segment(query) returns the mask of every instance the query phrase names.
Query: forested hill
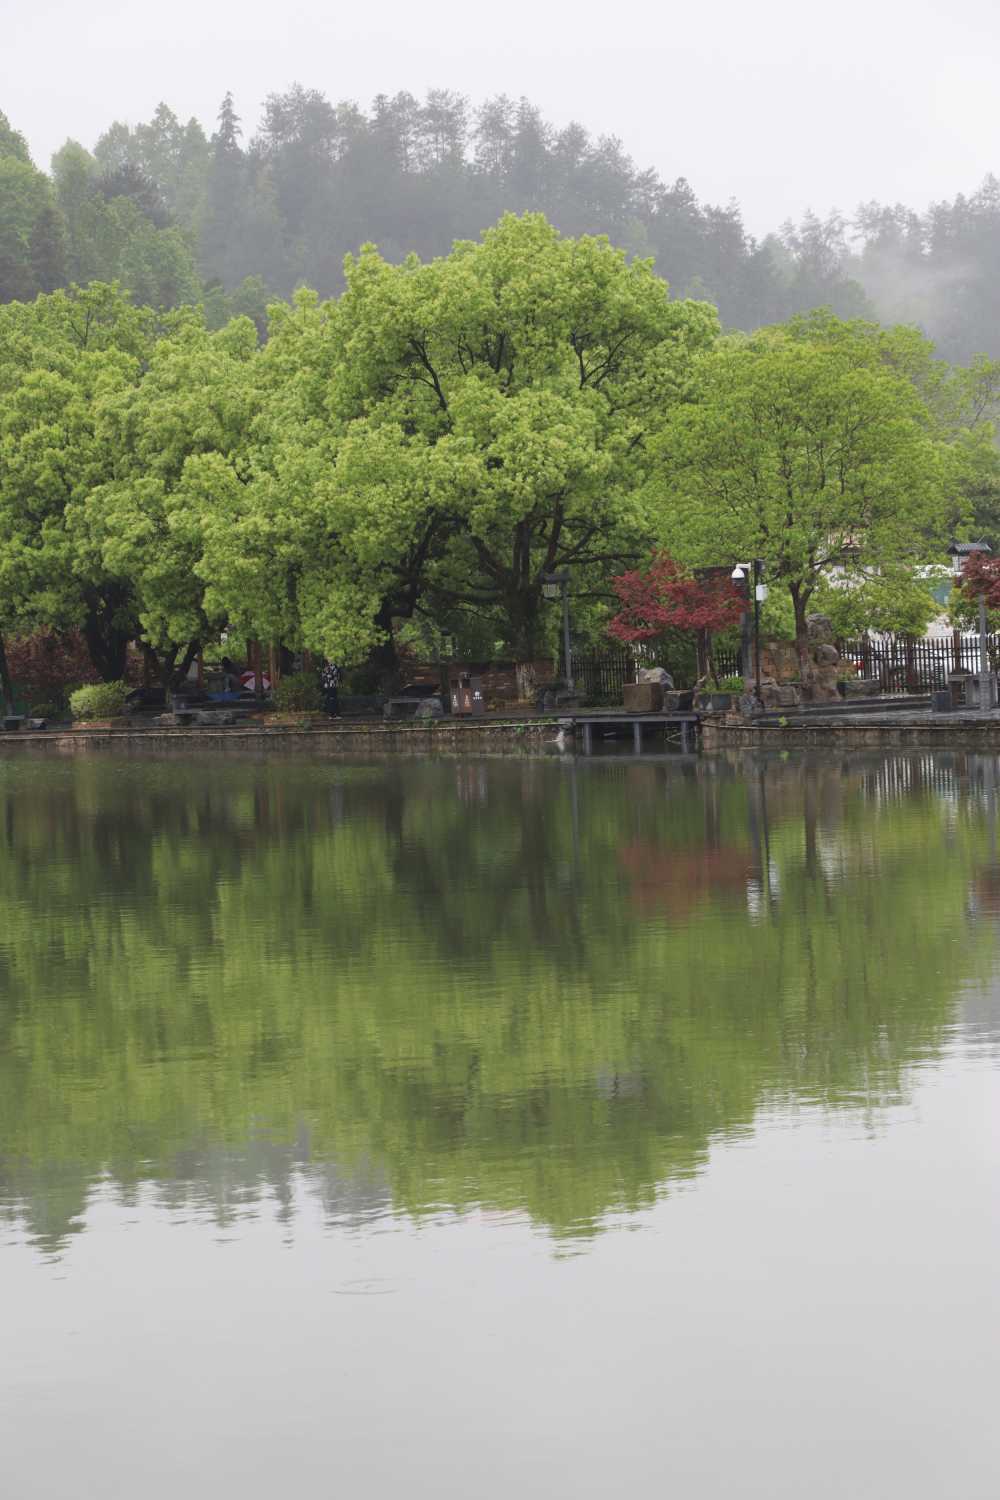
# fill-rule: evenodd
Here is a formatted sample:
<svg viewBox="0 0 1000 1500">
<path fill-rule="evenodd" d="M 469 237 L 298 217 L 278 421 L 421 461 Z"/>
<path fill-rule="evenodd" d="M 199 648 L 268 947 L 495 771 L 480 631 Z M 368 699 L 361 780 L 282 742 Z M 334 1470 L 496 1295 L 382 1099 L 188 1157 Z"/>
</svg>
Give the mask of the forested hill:
<svg viewBox="0 0 1000 1500">
<path fill-rule="evenodd" d="M 265 300 L 305 282 L 327 295 L 340 289 L 344 254 L 373 239 L 389 259 L 444 253 L 456 238 L 474 238 L 506 210 L 540 209 L 566 234 L 603 233 L 634 254 L 651 255 L 676 294 L 710 298 L 729 326 L 751 328 L 823 304 L 845 317 L 860 312 L 921 324 L 948 358 L 966 360 L 978 351 L 1000 356 L 996 268 L 1000 255 L 1000 183 L 990 177 L 974 195 L 931 206 L 926 212 L 869 202 L 847 218 L 807 216 L 758 242 L 745 231 L 739 207 L 702 204 L 683 177 L 668 186 L 652 170 L 638 170 L 616 138 L 593 139 L 578 123 L 557 130 L 528 102 L 498 97 L 474 108 L 456 92 L 431 91 L 422 102 L 406 93 L 376 98 L 367 112 L 352 103 L 331 104 L 321 93 L 297 86 L 268 98 L 256 132 L 244 129 L 227 95 L 211 136 L 195 119 L 183 124 L 165 104 L 143 125 L 113 123 L 90 150 L 70 140 L 54 155 L 50 176 L 33 165 L 24 139 L 0 114 L 0 300 L 25 299 L 70 281 L 119 280 L 142 302 L 164 307 L 204 299 L 211 323 L 243 310 L 262 321 Z"/>
</svg>

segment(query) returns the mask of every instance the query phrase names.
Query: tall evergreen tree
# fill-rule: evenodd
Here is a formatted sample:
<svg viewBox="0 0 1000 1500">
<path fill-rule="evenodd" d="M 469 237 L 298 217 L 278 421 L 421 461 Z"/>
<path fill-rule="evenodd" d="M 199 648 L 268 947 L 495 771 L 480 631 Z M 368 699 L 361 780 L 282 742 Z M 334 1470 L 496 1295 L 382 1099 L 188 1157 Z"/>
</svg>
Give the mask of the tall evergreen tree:
<svg viewBox="0 0 1000 1500">
<path fill-rule="evenodd" d="M 37 290 L 46 293 L 52 292 L 66 284 L 67 278 L 68 250 L 65 225 L 59 209 L 51 202 L 42 209 L 32 228 L 29 246 L 29 261 Z"/>
</svg>

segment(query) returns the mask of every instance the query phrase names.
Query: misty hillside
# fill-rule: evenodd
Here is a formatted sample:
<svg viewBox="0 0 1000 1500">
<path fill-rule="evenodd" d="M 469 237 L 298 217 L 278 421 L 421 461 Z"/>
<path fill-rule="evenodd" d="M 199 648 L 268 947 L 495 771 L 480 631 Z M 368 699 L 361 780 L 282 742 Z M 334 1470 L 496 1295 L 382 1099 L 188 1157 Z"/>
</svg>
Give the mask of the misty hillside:
<svg viewBox="0 0 1000 1500">
<path fill-rule="evenodd" d="M 164 307 L 204 299 L 211 323 L 243 310 L 262 322 L 265 301 L 305 283 L 328 295 L 340 289 L 344 254 L 373 239 L 388 259 L 444 253 L 456 238 L 472 238 L 507 210 L 541 210 L 566 234 L 603 233 L 632 253 L 652 256 L 676 294 L 710 298 L 729 327 L 752 328 L 822 304 L 845 316 L 860 313 L 921 324 L 948 358 L 966 360 L 978 351 L 1000 356 L 995 268 L 1000 258 L 1000 183 L 990 177 L 974 195 L 916 210 L 870 202 L 846 217 L 809 215 L 758 242 L 745 231 L 739 206 L 702 204 L 683 177 L 667 186 L 653 171 L 638 169 L 615 138 L 593 138 L 576 122 L 557 130 L 527 101 L 497 97 L 475 107 L 457 92 L 431 91 L 422 102 L 407 93 L 377 97 L 367 112 L 350 102 L 333 105 L 320 92 L 297 87 L 268 98 L 256 130 L 244 129 L 227 95 L 211 136 L 194 119 L 182 124 L 165 104 L 143 125 L 112 123 L 90 150 L 70 139 L 54 156 L 50 176 L 36 168 L 17 129 L 0 114 L 0 300 L 25 299 L 68 282 L 118 278 L 141 301 Z"/>
</svg>

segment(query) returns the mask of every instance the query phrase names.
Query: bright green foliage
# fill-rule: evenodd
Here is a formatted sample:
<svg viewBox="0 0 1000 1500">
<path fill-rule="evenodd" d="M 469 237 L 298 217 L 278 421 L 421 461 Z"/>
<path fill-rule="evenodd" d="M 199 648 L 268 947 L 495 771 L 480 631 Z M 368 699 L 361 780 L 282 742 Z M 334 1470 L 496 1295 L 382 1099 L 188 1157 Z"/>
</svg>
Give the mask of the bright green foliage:
<svg viewBox="0 0 1000 1500">
<path fill-rule="evenodd" d="M 116 288 L 95 286 L 83 292 L 52 294 L 29 305 L 11 304 L 0 308 L 0 629 L 25 632 L 37 625 L 83 626 L 96 664 L 109 679 L 122 676 L 125 644 L 135 631 L 127 606 L 127 583 L 87 567 L 66 524 L 68 508 L 113 474 L 119 456 L 98 430 L 102 403 L 137 385 L 152 343 L 149 317 L 131 306 Z"/>
<path fill-rule="evenodd" d="M 511 650 L 528 658 L 543 645 L 541 574 L 568 564 L 582 581 L 642 552 L 649 524 L 637 497 L 649 467 L 648 440 L 689 388 L 692 357 L 715 337 L 716 315 L 708 305 L 673 302 L 648 263 L 632 263 L 601 240 L 562 240 L 540 215 L 506 218 L 478 244 L 460 243 L 444 260 L 391 267 L 370 247 L 347 265 L 348 290 L 334 308 L 300 297 L 293 314 L 279 317 L 264 359 L 263 379 L 282 388 L 271 414 L 260 480 L 238 530 L 222 540 L 261 561 L 254 597 L 285 617 L 285 633 L 320 651 L 352 660 L 384 636 L 390 619 L 423 608 L 497 610 Z M 276 570 L 288 580 L 284 601 L 273 595 Z"/>
<path fill-rule="evenodd" d="M 692 563 L 763 558 L 770 586 L 788 590 L 805 669 L 806 615 L 821 580 L 856 557 L 861 568 L 894 578 L 926 560 L 939 561 L 954 514 L 954 451 L 908 373 L 898 371 L 871 340 L 832 320 L 804 338 L 798 331 L 767 330 L 752 338 L 729 337 L 700 362 L 698 400 L 676 409 L 660 444 L 664 542 Z"/>
<path fill-rule="evenodd" d="M 118 716 L 123 712 L 128 691 L 128 684 L 122 680 L 82 686 L 70 694 L 69 703 L 74 718 L 82 721 L 99 719 Z"/>
<path fill-rule="evenodd" d="M 154 345 L 141 384 L 122 388 L 101 402 L 94 425 L 101 448 L 116 455 L 113 476 L 79 494 L 67 509 L 67 524 L 83 565 L 92 575 L 127 579 L 141 641 L 154 652 L 163 680 L 168 684 L 185 652 L 188 659 L 221 619 L 211 620 L 206 612 L 203 581 L 196 570 L 202 556 L 204 527 L 215 510 L 217 495 L 242 482 L 244 471 L 241 458 L 256 406 L 250 373 L 257 345 L 256 330 L 247 318 L 211 335 L 191 315 Z"/>
<path fill-rule="evenodd" d="M 33 305 L 0 308 L 0 390 L 4 397 L 0 425 L 0 628 L 26 631 L 37 625 L 83 626 L 95 666 L 109 679 L 122 676 L 126 643 L 139 638 L 152 650 L 164 681 L 169 683 L 185 650 L 196 646 L 208 627 L 195 565 L 201 556 L 203 524 L 214 506 L 217 486 L 237 482 L 232 464 L 249 431 L 253 410 L 249 387 L 257 332 L 245 318 L 210 336 L 192 311 L 157 327 L 148 312 L 135 309 L 116 288 L 94 286 L 83 292 L 39 298 Z"/>
<path fill-rule="evenodd" d="M 857 569 L 850 574 L 847 584 L 821 580 L 810 602 L 811 610 L 829 617 L 838 638 L 844 639 L 859 636 L 866 631 L 903 633 L 923 635 L 930 621 L 942 612 L 942 605 L 935 599 L 935 589 L 939 587 L 944 572 L 921 576 L 905 566 L 889 566 L 866 574 Z"/>
</svg>

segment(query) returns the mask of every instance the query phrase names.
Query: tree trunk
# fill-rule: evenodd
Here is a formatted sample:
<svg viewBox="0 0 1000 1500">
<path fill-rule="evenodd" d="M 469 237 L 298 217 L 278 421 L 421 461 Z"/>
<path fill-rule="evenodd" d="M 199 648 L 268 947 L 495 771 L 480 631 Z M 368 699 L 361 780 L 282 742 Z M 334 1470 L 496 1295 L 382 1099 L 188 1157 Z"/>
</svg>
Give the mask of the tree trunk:
<svg viewBox="0 0 1000 1500">
<path fill-rule="evenodd" d="M 83 625 L 83 634 L 92 665 L 104 682 L 121 681 L 125 673 L 128 645 L 133 633 L 122 625 L 121 616 L 126 600 L 125 589 L 110 588 L 101 592 L 89 589 L 86 596 L 87 613 Z"/>
<path fill-rule="evenodd" d="M 790 592 L 793 604 L 795 627 L 795 641 L 799 664 L 803 695 L 806 699 L 811 695 L 813 683 L 813 668 L 806 615 L 809 595 L 805 595 L 797 585 L 791 585 Z"/>
<path fill-rule="evenodd" d="M 713 668 L 713 679 L 714 672 L 711 648 L 711 637 L 709 632 L 706 628 L 702 627 L 696 631 L 696 680 L 699 684 L 707 680 L 711 668 Z"/>
<path fill-rule="evenodd" d="M 199 655 L 201 648 L 201 642 L 197 639 L 193 639 L 186 645 L 180 665 L 175 668 L 171 685 L 176 689 L 180 688 L 186 680 L 192 664 Z"/>
<path fill-rule="evenodd" d="M 537 678 L 534 661 L 518 661 L 515 665 L 516 696 L 518 702 L 528 702 L 534 699 L 537 689 Z"/>
<path fill-rule="evenodd" d="M 515 663 L 516 689 L 519 701 L 527 701 L 534 698 L 537 688 L 535 665 L 539 655 L 540 617 L 541 594 L 537 587 L 514 591 L 505 602 L 505 611 L 511 626 L 511 641 Z"/>
<path fill-rule="evenodd" d="M 2 695 L 5 714 L 12 714 L 14 709 L 13 688 L 8 664 L 3 636 L 0 633 L 0 689 Z"/>
<path fill-rule="evenodd" d="M 177 663 L 178 647 L 174 646 L 165 654 L 143 642 L 141 646 L 146 666 L 146 673 L 153 676 L 168 697 L 182 686 L 187 677 L 191 664 L 200 653 L 201 643 L 197 640 L 192 640 L 186 646 L 180 663 Z"/>
<path fill-rule="evenodd" d="M 394 610 L 391 601 L 383 601 L 374 622 L 378 629 L 385 633 L 385 640 L 372 648 L 367 659 L 367 666 L 375 677 L 378 691 L 387 696 L 391 696 L 398 691 L 400 684 L 400 666 L 392 626 Z"/>
</svg>

